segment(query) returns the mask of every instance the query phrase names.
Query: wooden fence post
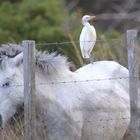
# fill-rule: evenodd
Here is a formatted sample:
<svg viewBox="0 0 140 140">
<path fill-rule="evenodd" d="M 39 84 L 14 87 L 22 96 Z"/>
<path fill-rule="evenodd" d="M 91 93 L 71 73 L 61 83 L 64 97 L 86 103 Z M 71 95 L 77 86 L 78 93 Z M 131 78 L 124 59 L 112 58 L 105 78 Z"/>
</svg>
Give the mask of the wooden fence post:
<svg viewBox="0 0 140 140">
<path fill-rule="evenodd" d="M 24 111 L 25 129 L 25 134 L 24 139 L 27 140 L 36 140 L 36 129 L 35 125 L 36 117 L 35 96 L 35 41 L 27 40 L 26 40 L 22 42 L 24 57 L 23 55 L 24 72 Z"/>
<path fill-rule="evenodd" d="M 133 132 L 133 138 L 130 140 L 140 140 L 140 113 L 139 108 L 140 96 L 138 90 L 138 84 L 139 80 L 138 71 L 138 65 L 136 55 L 137 39 L 137 31 L 135 30 L 128 30 L 127 33 L 127 38 L 128 60 L 129 76 L 129 86 L 130 102 L 130 107 L 131 117 L 130 124 L 130 128 Z"/>
</svg>

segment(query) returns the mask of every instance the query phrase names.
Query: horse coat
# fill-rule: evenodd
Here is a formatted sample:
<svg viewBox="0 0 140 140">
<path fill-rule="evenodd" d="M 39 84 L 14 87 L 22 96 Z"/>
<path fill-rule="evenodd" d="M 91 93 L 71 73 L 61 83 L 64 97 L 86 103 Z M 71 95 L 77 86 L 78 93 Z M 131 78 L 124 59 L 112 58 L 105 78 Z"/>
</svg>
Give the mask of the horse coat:
<svg viewBox="0 0 140 140">
<path fill-rule="evenodd" d="M 122 140 L 129 126 L 130 118 L 130 108 L 129 104 L 128 83 L 128 70 L 124 67 L 116 62 L 112 61 L 100 61 L 89 64 L 73 72 L 69 70 L 69 64 L 67 61 L 66 57 L 53 53 L 49 54 L 45 52 L 36 52 L 36 100 L 37 112 L 36 121 L 37 135 L 38 139 L 44 138 L 48 140 Z M 24 100 L 23 85 L 23 54 L 21 49 L 18 45 L 14 44 L 6 45 L 0 48 L 0 59 L 1 57 L 0 66 L 0 127 L 5 128 L 9 121 L 14 115 L 17 111 L 18 107 L 23 105 Z"/>
</svg>

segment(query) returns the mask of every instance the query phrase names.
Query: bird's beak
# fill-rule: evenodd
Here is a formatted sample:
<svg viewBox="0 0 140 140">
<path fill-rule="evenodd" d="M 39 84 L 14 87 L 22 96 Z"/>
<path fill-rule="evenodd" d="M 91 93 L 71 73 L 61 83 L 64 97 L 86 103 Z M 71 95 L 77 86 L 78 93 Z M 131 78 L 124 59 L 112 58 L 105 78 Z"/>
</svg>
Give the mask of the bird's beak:
<svg viewBox="0 0 140 140">
<path fill-rule="evenodd" d="M 96 18 L 96 16 L 90 16 L 90 20 L 95 20 Z"/>
</svg>

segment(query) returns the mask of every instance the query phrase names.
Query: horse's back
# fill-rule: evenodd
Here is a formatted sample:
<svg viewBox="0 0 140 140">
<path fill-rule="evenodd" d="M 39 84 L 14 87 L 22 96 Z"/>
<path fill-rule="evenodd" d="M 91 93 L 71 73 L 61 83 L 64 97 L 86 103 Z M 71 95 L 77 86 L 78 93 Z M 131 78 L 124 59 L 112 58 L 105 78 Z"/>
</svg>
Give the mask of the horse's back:
<svg viewBox="0 0 140 140">
<path fill-rule="evenodd" d="M 60 84 L 57 83 L 54 87 L 54 84 L 48 87 L 51 93 L 50 94 L 54 93 L 56 97 L 56 101 L 57 105 L 55 106 L 53 102 L 49 107 L 50 113 L 47 108 L 47 113 L 52 115 L 49 118 L 47 124 L 50 124 L 49 128 L 50 134 L 55 133 L 53 136 L 58 139 L 77 140 L 121 140 L 129 124 L 130 115 L 129 112 L 129 102 L 128 87 L 127 85 L 128 79 L 121 79 L 118 77 L 128 76 L 128 70 L 122 66 L 115 62 L 106 61 L 102 61 L 87 65 L 81 68 L 75 72 L 70 72 L 68 76 L 60 80 Z M 55 126 L 52 125 L 55 124 Z"/>
<path fill-rule="evenodd" d="M 86 139 L 91 140 L 95 139 L 96 140 L 102 140 L 100 139 L 109 140 L 120 140 L 123 136 L 129 124 L 130 115 L 129 108 L 129 104 L 128 83 L 128 70 L 124 67 L 117 63 L 112 61 L 102 61 L 87 65 L 83 67 L 76 71 L 76 74 L 80 77 L 78 77 L 81 81 L 83 80 L 80 93 L 82 93 L 80 98 L 79 99 L 83 101 L 81 104 L 81 112 L 83 121 L 82 134 L 82 139 L 84 140 Z"/>
</svg>

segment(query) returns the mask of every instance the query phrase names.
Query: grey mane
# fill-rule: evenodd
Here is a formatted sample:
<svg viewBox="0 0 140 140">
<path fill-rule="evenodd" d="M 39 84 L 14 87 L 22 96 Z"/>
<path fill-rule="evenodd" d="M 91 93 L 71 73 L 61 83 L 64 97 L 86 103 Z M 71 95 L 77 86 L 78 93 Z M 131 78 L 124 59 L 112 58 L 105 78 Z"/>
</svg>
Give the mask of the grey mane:
<svg viewBox="0 0 140 140">
<path fill-rule="evenodd" d="M 12 58 L 16 56 L 17 55 L 22 52 L 22 47 L 21 49 L 20 45 L 16 44 L 2 44 L 0 47 L 0 58 L 3 59 L 5 57 Z"/>
<path fill-rule="evenodd" d="M 36 65 L 45 72 L 49 73 L 56 72 L 63 70 L 69 70 L 69 64 L 66 57 L 65 57 L 61 55 L 56 53 L 57 52 L 51 53 L 49 55 L 49 53 L 45 51 L 46 52 L 42 52 L 36 51 Z M 5 62 L 7 58 L 12 58 L 16 56 L 17 55 L 22 52 L 22 48 L 21 45 L 15 44 L 3 44 L 2 46 L 1 44 L 0 51 L 0 68 L 3 69 L 4 69 L 4 60 Z"/>
<path fill-rule="evenodd" d="M 56 53 L 57 52 L 50 53 L 50 54 L 46 52 L 40 53 L 42 52 L 38 52 L 36 57 L 36 61 L 37 65 L 38 66 L 48 74 L 53 73 L 58 73 L 60 71 L 69 70 L 69 63 L 67 62 L 67 58 L 61 55 Z"/>
</svg>

